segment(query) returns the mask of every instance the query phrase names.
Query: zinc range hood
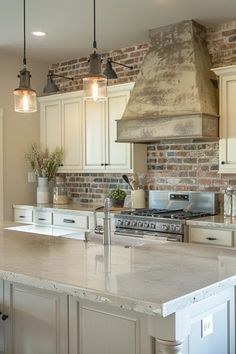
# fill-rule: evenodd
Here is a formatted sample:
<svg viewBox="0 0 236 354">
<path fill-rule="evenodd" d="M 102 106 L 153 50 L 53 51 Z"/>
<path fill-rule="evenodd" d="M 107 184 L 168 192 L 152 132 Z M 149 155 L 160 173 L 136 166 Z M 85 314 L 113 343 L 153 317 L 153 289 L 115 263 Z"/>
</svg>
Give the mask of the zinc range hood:
<svg viewBox="0 0 236 354">
<path fill-rule="evenodd" d="M 204 27 L 191 20 L 155 29 L 149 31 L 151 46 L 145 57 L 122 119 L 117 122 L 117 142 L 154 142 L 162 139 L 173 140 L 181 139 L 202 140 L 208 140 L 217 139 L 219 135 L 218 128 L 219 124 L 216 79 L 211 70 L 211 63 L 206 43 L 206 31 Z"/>
</svg>

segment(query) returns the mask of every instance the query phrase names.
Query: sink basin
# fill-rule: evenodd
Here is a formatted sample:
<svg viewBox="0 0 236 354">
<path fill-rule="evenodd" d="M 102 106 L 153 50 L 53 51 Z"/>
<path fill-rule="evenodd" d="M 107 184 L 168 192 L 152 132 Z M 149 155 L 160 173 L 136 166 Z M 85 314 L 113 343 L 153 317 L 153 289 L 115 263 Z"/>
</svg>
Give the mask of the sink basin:
<svg viewBox="0 0 236 354">
<path fill-rule="evenodd" d="M 34 225 L 30 224 L 32 225 L 26 225 L 10 227 L 6 227 L 5 229 L 8 230 L 38 234 L 43 235 L 54 236 L 58 237 L 59 236 L 63 237 L 79 239 L 80 240 L 84 240 L 85 238 L 85 232 L 86 231 L 65 229 L 52 226 L 40 225 Z"/>
</svg>

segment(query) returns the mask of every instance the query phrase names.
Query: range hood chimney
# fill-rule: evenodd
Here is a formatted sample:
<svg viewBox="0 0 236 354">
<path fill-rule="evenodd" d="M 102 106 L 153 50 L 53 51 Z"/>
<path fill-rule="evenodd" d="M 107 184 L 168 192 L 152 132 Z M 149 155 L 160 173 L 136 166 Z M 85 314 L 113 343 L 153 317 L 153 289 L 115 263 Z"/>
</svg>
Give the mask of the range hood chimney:
<svg viewBox="0 0 236 354">
<path fill-rule="evenodd" d="M 215 75 L 210 71 L 211 63 L 206 44 L 206 28 L 194 21 L 190 20 L 155 29 L 149 31 L 151 46 L 145 57 L 122 119 L 117 122 L 117 142 L 147 142 L 158 141 L 162 139 L 174 140 L 178 139 L 209 140 L 218 138 L 218 101 Z"/>
</svg>

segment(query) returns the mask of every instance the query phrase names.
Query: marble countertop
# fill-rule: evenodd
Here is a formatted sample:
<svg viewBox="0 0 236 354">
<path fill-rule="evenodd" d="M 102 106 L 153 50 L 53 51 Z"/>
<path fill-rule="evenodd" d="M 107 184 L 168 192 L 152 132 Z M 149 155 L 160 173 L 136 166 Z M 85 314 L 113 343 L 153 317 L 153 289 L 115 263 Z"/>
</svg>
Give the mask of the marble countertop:
<svg viewBox="0 0 236 354">
<path fill-rule="evenodd" d="M 91 234 L 89 242 L 80 241 L 56 237 L 45 236 L 7 230 L 2 227 L 0 233 L 0 277 L 4 279 L 49 290 L 58 291 L 85 299 L 104 303 L 152 315 L 159 314 L 166 316 L 191 304 L 211 296 L 236 283 L 236 250 L 214 248 L 198 245 L 158 241 L 157 242 L 114 236 L 113 246 L 102 246 L 101 237 Z"/>
<path fill-rule="evenodd" d="M 90 204 L 80 203 L 71 203 L 67 204 L 60 204 L 62 205 L 51 204 L 39 205 L 41 204 L 29 205 L 25 205 L 21 204 L 17 205 L 13 205 L 13 208 L 20 208 L 24 209 L 26 208 L 31 209 L 29 208 L 34 209 L 36 208 L 42 210 L 60 211 L 69 212 L 95 212 L 93 211 L 99 212 L 103 212 L 103 206 L 101 205 Z M 111 207 L 110 210 L 111 213 L 118 213 L 122 210 L 124 210 L 123 208 L 119 208 Z"/>
<path fill-rule="evenodd" d="M 189 225 L 194 226 L 213 227 L 222 228 L 227 229 L 236 230 L 236 217 L 224 217 L 224 215 L 222 214 L 217 214 L 219 215 L 210 216 L 197 219 L 188 220 L 187 223 Z"/>
</svg>

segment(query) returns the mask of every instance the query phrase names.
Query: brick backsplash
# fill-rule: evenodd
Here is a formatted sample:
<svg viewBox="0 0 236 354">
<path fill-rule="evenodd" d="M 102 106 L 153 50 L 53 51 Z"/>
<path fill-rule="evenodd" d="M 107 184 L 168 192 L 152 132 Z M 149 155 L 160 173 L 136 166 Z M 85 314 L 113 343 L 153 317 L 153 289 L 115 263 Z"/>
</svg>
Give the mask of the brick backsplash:
<svg viewBox="0 0 236 354">
<path fill-rule="evenodd" d="M 236 174 L 220 174 L 218 171 L 219 146 L 218 142 L 191 143 L 167 143 L 148 144 L 147 155 L 147 173 L 143 178 L 143 182 L 146 190 L 157 189 L 163 190 L 190 191 L 209 191 L 220 192 L 229 185 L 236 186 Z M 118 186 L 130 193 L 127 185 L 122 179 L 121 174 L 87 173 L 66 173 L 66 180 L 70 197 L 75 201 L 94 203 L 99 204 L 103 203 L 104 196 L 108 193 L 109 190 Z M 209 28 L 207 30 L 207 43 L 212 62 L 212 66 L 216 67 L 236 64 L 236 20 Z M 108 84 L 111 85 L 135 81 L 144 57 L 149 47 L 149 42 L 133 45 L 133 46 L 111 51 L 102 55 L 104 59 L 103 66 L 103 70 L 106 58 L 111 57 L 116 61 L 129 65 L 133 65 L 134 69 L 130 70 L 121 66 L 113 65 L 119 77 L 117 80 L 109 80 Z M 88 72 L 88 66 L 87 57 L 82 57 L 54 64 L 51 67 L 56 73 L 75 77 L 74 81 L 70 81 L 58 79 L 55 81 L 59 86 L 61 92 L 78 90 L 82 89 L 82 76 Z"/>
</svg>

